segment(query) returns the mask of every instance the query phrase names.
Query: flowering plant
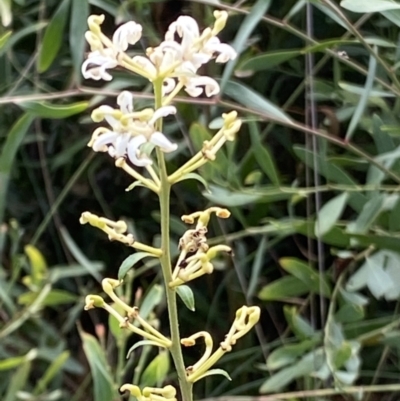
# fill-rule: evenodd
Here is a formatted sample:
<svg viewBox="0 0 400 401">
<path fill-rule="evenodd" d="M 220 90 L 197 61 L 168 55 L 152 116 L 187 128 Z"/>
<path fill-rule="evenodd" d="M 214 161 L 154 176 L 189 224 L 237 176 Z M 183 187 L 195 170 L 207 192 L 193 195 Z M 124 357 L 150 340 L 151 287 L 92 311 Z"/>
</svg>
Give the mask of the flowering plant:
<svg viewBox="0 0 400 401">
<path fill-rule="evenodd" d="M 130 56 L 127 52 L 130 45 L 134 45 L 141 39 L 142 27 L 134 22 L 129 22 L 117 28 L 111 40 L 101 32 L 104 16 L 91 15 L 88 20 L 89 30 L 85 35 L 91 50 L 82 67 L 83 77 L 98 80 L 112 80 L 111 69 L 120 67 L 144 77 L 150 81 L 154 90 L 154 107 L 136 111 L 133 104 L 134 100 L 130 92 L 124 90 L 117 98 L 118 109 L 103 105 L 91 112 L 93 121 L 106 124 L 95 130 L 88 145 L 96 152 L 104 152 L 114 159 L 117 167 L 123 170 L 135 180 L 134 185 L 139 184 L 153 191 L 159 198 L 161 217 L 161 247 L 155 247 L 138 242 L 128 231 L 125 221 L 114 221 L 86 212 L 82 213 L 80 223 L 93 225 L 105 232 L 111 240 L 115 240 L 158 259 L 164 278 L 170 327 L 170 337 L 165 336 L 147 320 L 142 317 L 138 307 L 129 305 L 115 293 L 116 288 L 123 284 L 123 276 L 117 279 L 105 278 L 102 283 L 103 290 L 113 303 L 109 303 L 99 295 L 87 295 L 85 309 L 103 308 L 116 318 L 121 329 L 128 330 L 144 338 L 140 345 L 146 344 L 166 349 L 170 352 L 178 375 L 181 398 L 185 401 L 191 401 L 193 383 L 208 375 L 221 373 L 221 369 L 211 369 L 224 354 L 231 351 L 237 340 L 247 333 L 259 320 L 261 310 L 255 306 L 240 308 L 228 333 L 214 352 L 212 334 L 202 331 L 194 334 L 187 338 L 180 338 L 176 295 L 191 289 L 186 284 L 205 274 L 211 274 L 214 268 L 212 261 L 220 252 L 232 253 L 231 247 L 223 244 L 209 246 L 207 238 L 208 226 L 211 217 L 228 218 L 230 214 L 228 210 L 216 207 L 182 216 L 184 222 L 195 226 L 187 230 L 179 241 L 179 256 L 173 267 L 170 252 L 170 194 L 172 186 L 206 163 L 213 161 L 218 150 L 228 141 L 233 141 L 242 124 L 236 112 L 232 111 L 222 115 L 223 125 L 212 139 L 203 143 L 202 149 L 173 173 L 167 173 L 164 153 L 174 152 L 179 147 L 163 133 L 163 118 L 176 113 L 176 108 L 171 104 L 175 96 L 183 89 L 190 96 L 197 97 L 201 95 L 212 96 L 219 93 L 219 85 L 212 77 L 199 75 L 200 67 L 214 58 L 218 64 L 236 58 L 236 53 L 230 45 L 220 42 L 217 35 L 225 26 L 228 14 L 223 11 L 214 11 L 215 22 L 213 27 L 200 31 L 196 21 L 188 16 L 182 16 L 170 25 L 163 42 L 155 48 L 147 48 L 145 56 L 140 55 Z M 142 389 L 132 384 L 123 384 L 120 391 L 128 391 L 139 400 L 168 401 L 176 399 L 176 389 L 170 385 L 160 388 L 146 387 Z M 200 337 L 204 339 L 206 349 L 202 357 L 192 366 L 184 366 L 182 347 L 193 346 Z"/>
</svg>

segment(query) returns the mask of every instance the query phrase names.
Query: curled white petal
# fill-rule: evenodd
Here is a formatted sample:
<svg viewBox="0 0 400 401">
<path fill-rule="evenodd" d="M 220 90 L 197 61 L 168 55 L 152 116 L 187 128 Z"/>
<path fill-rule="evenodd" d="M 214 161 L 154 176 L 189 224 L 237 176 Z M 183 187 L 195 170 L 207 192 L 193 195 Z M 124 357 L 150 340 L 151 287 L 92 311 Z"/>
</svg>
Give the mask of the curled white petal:
<svg viewBox="0 0 400 401">
<path fill-rule="evenodd" d="M 161 107 L 155 111 L 152 117 L 149 121 L 149 124 L 153 125 L 159 118 L 162 118 L 172 114 L 176 114 L 176 107 L 172 106 L 164 106 L 162 107 Z"/>
<path fill-rule="evenodd" d="M 133 45 L 137 43 L 140 39 L 142 34 L 142 26 L 132 21 L 130 21 L 120 26 L 115 32 L 113 36 L 113 43 L 115 47 L 116 47 L 118 51 L 126 51 L 129 45 Z"/>
<path fill-rule="evenodd" d="M 163 96 L 170 93 L 171 92 L 175 89 L 176 85 L 176 83 L 174 79 L 172 78 L 167 78 L 163 81 L 162 92 Z"/>
<path fill-rule="evenodd" d="M 93 143 L 92 148 L 95 152 L 106 152 L 107 150 L 107 145 L 111 145 L 114 143 L 118 136 L 119 135 L 111 131 L 110 131 L 100 135 Z"/>
<path fill-rule="evenodd" d="M 125 114 L 134 112 L 133 111 L 133 96 L 130 92 L 126 91 L 122 91 L 117 98 L 117 104 L 120 106 L 120 110 Z"/>
<path fill-rule="evenodd" d="M 105 119 L 109 125 L 115 129 L 118 125 L 119 123 L 117 119 L 111 114 L 113 114 L 115 110 L 111 107 L 107 105 L 102 105 L 98 107 L 98 108 L 94 110 L 92 114 L 92 118 L 94 121 L 99 122 L 103 119 Z M 96 116 L 102 116 L 102 118 L 102 119 L 94 119 L 93 115 L 96 114 Z"/>
<path fill-rule="evenodd" d="M 105 70 L 115 68 L 118 64 L 116 60 L 110 56 L 101 54 L 98 50 L 94 52 L 90 53 L 88 58 L 83 63 L 81 69 L 82 74 L 85 79 L 91 79 L 98 80 L 102 79 L 108 81 L 112 80 L 112 76 Z"/>
<path fill-rule="evenodd" d="M 234 60 L 237 56 L 237 52 L 230 45 L 222 43 L 217 51 L 219 54 L 216 59 L 217 64 L 218 63 L 225 63 L 229 61 L 230 60 Z"/>
<path fill-rule="evenodd" d="M 220 90 L 218 83 L 213 79 L 209 77 L 205 76 L 198 76 L 191 78 L 187 79 L 185 90 L 190 96 L 196 97 L 200 95 L 203 91 L 202 87 L 205 86 L 205 94 L 209 97 L 218 94 Z"/>
<path fill-rule="evenodd" d="M 141 167 L 152 164 L 152 161 L 147 157 L 143 155 L 141 157 L 137 157 L 140 151 L 140 146 L 146 142 L 147 142 L 146 138 L 142 135 L 138 135 L 130 140 L 127 147 L 127 152 L 129 160 L 135 165 Z"/>
<path fill-rule="evenodd" d="M 163 133 L 157 131 L 152 134 L 150 138 L 150 142 L 159 147 L 164 152 L 168 153 L 176 150 L 178 146 L 177 144 L 171 142 Z"/>
</svg>

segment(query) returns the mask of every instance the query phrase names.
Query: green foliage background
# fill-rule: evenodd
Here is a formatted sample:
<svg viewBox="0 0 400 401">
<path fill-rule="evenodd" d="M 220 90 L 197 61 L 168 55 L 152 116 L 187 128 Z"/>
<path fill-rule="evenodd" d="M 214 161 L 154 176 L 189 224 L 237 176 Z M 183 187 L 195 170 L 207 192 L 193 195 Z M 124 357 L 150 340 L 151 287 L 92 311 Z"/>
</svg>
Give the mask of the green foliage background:
<svg viewBox="0 0 400 401">
<path fill-rule="evenodd" d="M 86 146 L 94 127 L 89 110 L 102 103 L 113 105 L 120 89 L 130 89 L 135 95 L 137 109 L 150 101 L 150 86 L 142 79 L 117 70 L 111 83 L 82 81 L 80 67 L 84 58 L 86 22 L 89 13 L 105 13 L 105 30 L 110 36 L 117 25 L 132 19 L 144 26 L 143 48 L 157 44 L 169 23 L 182 13 L 191 14 L 203 28 L 211 23 L 213 8 L 226 9 L 231 16 L 222 35 L 241 55 L 223 69 L 211 64 L 206 73 L 220 78 L 221 94 L 217 99 L 178 99 L 178 116 L 164 128 L 179 145 L 179 151 L 168 156 L 171 169 L 197 150 L 212 133 L 221 112 L 237 109 L 245 122 L 238 139 L 200 172 L 205 181 L 183 181 L 173 193 L 173 241 L 176 245 L 185 228 L 178 216 L 215 204 L 231 208 L 232 218 L 224 224 L 213 222 L 212 235 L 232 245 L 236 256 L 216 262 L 217 272 L 192 284 L 196 302 L 195 314 L 182 305 L 181 328 L 183 336 L 206 328 L 218 342 L 229 327 L 234 311 L 244 303 L 261 305 L 263 312 L 258 329 L 221 361 L 220 367 L 230 372 L 231 382 L 218 375 L 195 385 L 196 398 L 277 393 L 272 399 L 331 399 L 336 392 L 346 394 L 343 399 L 396 400 L 399 384 L 400 207 L 399 50 L 400 4 L 390 0 L 235 1 L 53 0 L 2 0 L 0 40 L 1 141 L 0 168 L 0 398 L 5 401 L 28 400 L 111 401 L 121 399 L 116 389 L 125 381 L 148 385 L 177 382 L 166 355 L 146 347 L 133 350 L 125 369 L 125 354 L 137 339 L 123 336 L 103 312 L 83 313 L 85 295 L 99 292 L 102 276 L 117 277 L 119 266 L 131 253 L 91 228 L 78 225 L 81 212 L 89 210 L 112 219 L 126 218 L 135 237 L 146 243 L 157 243 L 159 215 L 156 202 L 143 187 L 125 192 L 131 181 L 102 154 L 92 154 Z M 161 328 L 168 327 L 158 267 L 143 259 L 128 276 L 125 296 L 139 305 Z M 186 352 L 188 365 L 200 358 L 201 348 Z"/>
</svg>

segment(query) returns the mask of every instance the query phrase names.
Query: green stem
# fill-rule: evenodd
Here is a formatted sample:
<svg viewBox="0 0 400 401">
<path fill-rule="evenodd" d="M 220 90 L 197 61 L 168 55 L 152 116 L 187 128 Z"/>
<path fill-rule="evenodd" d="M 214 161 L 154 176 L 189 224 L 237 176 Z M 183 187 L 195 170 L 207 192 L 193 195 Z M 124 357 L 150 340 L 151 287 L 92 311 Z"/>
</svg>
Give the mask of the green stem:
<svg viewBox="0 0 400 401">
<path fill-rule="evenodd" d="M 170 217 L 170 195 L 171 185 L 168 180 L 168 176 L 163 152 L 157 147 L 157 156 L 158 160 L 161 185 L 159 195 L 161 222 L 161 243 L 162 255 L 160 259 L 165 286 L 172 345 L 169 349 L 178 375 L 182 401 L 192 401 L 192 384 L 187 381 L 185 366 L 183 358 L 180 340 L 179 325 L 176 296 L 176 292 L 167 285 L 172 279 L 172 271 L 170 251 L 170 229 L 169 225 Z M 155 103 L 155 110 L 162 106 L 162 81 L 154 81 Z M 162 131 L 162 120 L 158 119 L 156 130 Z"/>
</svg>

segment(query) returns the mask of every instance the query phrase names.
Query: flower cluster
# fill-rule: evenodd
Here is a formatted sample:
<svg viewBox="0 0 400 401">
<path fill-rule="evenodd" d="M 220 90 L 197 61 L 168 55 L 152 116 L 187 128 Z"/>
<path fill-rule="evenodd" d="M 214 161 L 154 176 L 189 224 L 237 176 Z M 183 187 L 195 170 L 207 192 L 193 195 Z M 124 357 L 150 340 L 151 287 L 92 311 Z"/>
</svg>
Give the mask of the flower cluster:
<svg viewBox="0 0 400 401">
<path fill-rule="evenodd" d="M 210 248 L 207 242 L 206 233 L 211 214 L 214 213 L 221 218 L 228 218 L 230 214 L 229 210 L 216 207 L 212 207 L 202 211 L 182 216 L 182 220 L 188 224 L 192 224 L 197 220 L 196 228 L 187 230 L 181 238 L 179 244 L 180 254 L 172 275 L 172 281 L 168 284 L 172 288 L 197 278 L 205 274 L 211 274 L 214 269 L 211 260 L 217 256 L 219 252 L 225 252 L 231 254 L 232 250 L 228 245 L 217 245 Z"/>
<path fill-rule="evenodd" d="M 204 91 L 207 96 L 212 96 L 220 92 L 218 83 L 210 77 L 196 75 L 199 68 L 215 57 L 217 63 L 224 63 L 237 57 L 235 50 L 227 44 L 221 43 L 217 36 L 220 31 L 225 27 L 227 16 L 226 11 L 214 11 L 215 21 L 213 28 L 206 28 L 201 34 L 196 20 L 189 16 L 182 16 L 170 25 L 163 41 L 160 45 L 154 48 L 148 48 L 145 56 L 138 55 L 131 57 L 126 53 L 130 44 L 134 45 L 141 39 L 142 26 L 132 21 L 121 25 L 115 32 L 111 40 L 102 33 L 101 26 L 104 20 L 104 15 L 91 15 L 88 20 L 89 30 L 85 35 L 91 49 L 89 56 L 82 66 L 82 73 L 85 78 L 110 81 L 112 77 L 107 70 L 120 66 L 144 77 L 151 81 L 161 80 L 163 87 L 163 94 L 177 93 L 183 87 L 189 95 L 195 97 L 201 95 Z"/>
<path fill-rule="evenodd" d="M 162 388 L 158 388 L 144 387 L 142 392 L 138 386 L 129 384 L 124 384 L 120 389 L 121 392 L 129 391 L 131 395 L 135 397 L 139 401 L 177 401 L 176 396 L 176 390 L 173 386 L 169 385 Z"/>
</svg>

